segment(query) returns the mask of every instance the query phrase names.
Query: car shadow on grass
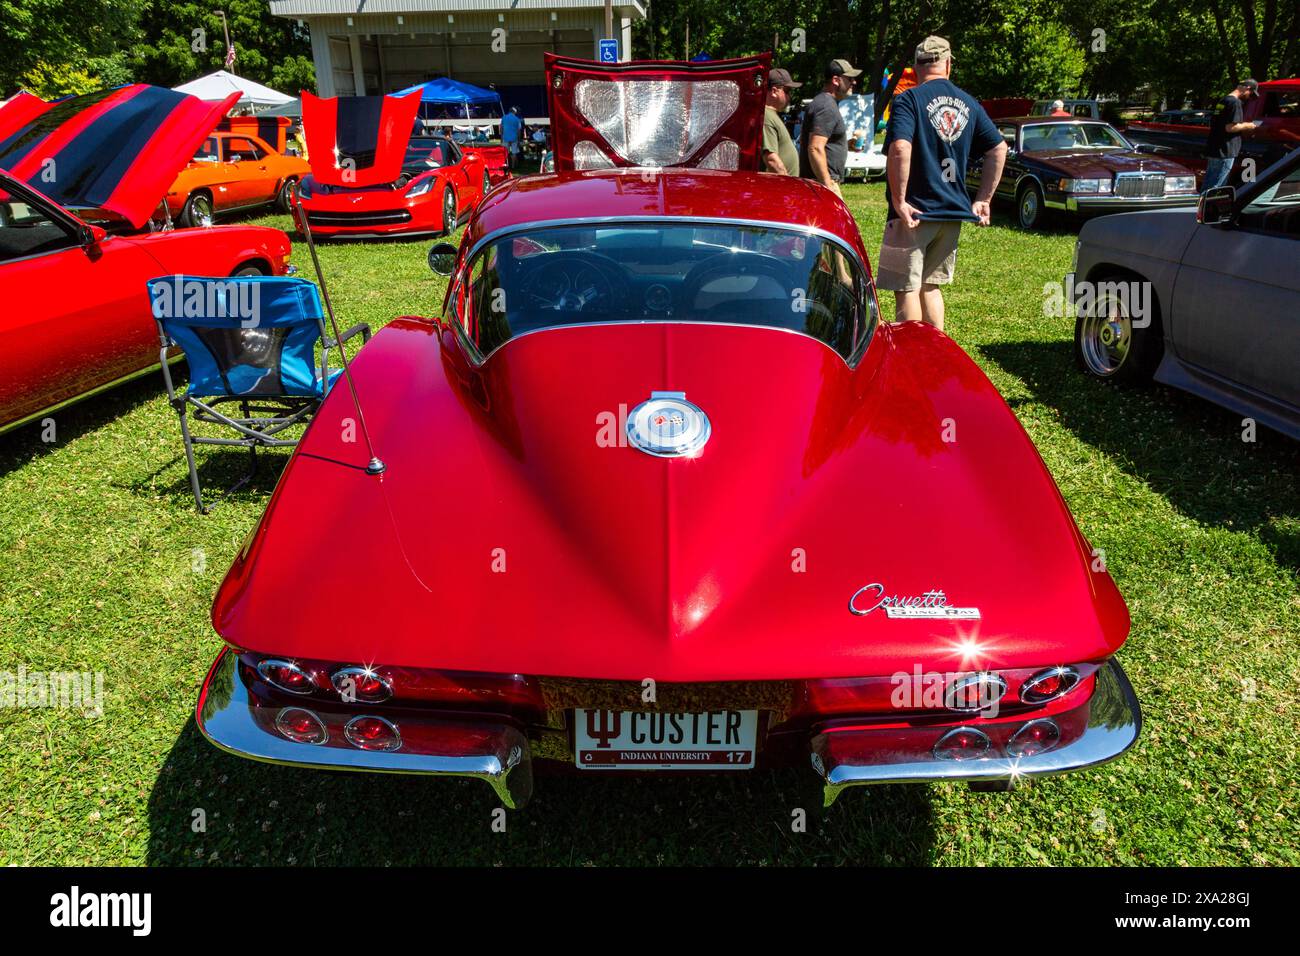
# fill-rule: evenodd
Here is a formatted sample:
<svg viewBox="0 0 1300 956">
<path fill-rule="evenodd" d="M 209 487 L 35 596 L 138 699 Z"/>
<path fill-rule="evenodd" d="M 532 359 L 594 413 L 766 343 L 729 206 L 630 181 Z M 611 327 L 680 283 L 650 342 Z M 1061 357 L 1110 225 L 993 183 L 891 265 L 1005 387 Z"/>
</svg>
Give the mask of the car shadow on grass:
<svg viewBox="0 0 1300 956">
<path fill-rule="evenodd" d="M 981 354 L 1021 379 L 1037 401 L 1060 411 L 1060 422 L 1085 442 L 1110 455 L 1120 467 L 1139 478 L 1186 515 L 1202 523 L 1254 534 L 1271 550 L 1278 563 L 1293 572 L 1300 572 L 1300 443 L 1260 426 L 1253 442 L 1243 441 L 1242 416 L 1182 391 L 1154 383 L 1144 386 L 1115 386 L 1087 376 L 1075 367 L 1071 341 L 1031 341 L 980 345 Z"/>
<path fill-rule="evenodd" d="M 0 436 L 0 477 L 65 446 L 83 436 L 113 422 L 147 403 L 166 400 L 161 372 L 153 372 L 47 414 Z M 47 440 L 46 420 L 53 421 L 52 440 Z M 176 435 L 179 446 L 180 434 L 177 426 Z"/>
<path fill-rule="evenodd" d="M 499 805 L 488 785 L 479 781 L 382 774 L 313 771 L 254 762 L 222 753 L 203 739 L 191 717 L 174 744 L 155 781 L 148 805 L 150 834 L 146 861 L 152 865 L 852 865 L 922 865 L 932 862 L 934 823 L 927 787 L 869 786 L 845 794 L 823 815 L 811 770 L 754 771 L 705 775 L 578 776 L 579 772 L 538 772 L 534 800 L 523 811 L 495 813 Z M 796 831 L 799 818 L 806 817 L 806 830 Z"/>
</svg>

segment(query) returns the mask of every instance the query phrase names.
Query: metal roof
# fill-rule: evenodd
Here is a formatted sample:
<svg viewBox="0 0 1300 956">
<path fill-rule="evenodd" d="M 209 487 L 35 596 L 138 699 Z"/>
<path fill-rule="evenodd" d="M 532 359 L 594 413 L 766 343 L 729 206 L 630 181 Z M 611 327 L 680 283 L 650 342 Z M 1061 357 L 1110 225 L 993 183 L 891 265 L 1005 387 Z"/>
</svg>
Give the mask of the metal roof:
<svg viewBox="0 0 1300 956">
<path fill-rule="evenodd" d="M 605 0 L 270 0 L 270 8 L 273 15 L 288 17 L 394 14 L 443 12 L 450 13 L 548 11 L 580 9 L 603 9 Z M 645 10 L 640 0 L 615 0 L 614 7 L 617 17 L 645 18 Z"/>
</svg>

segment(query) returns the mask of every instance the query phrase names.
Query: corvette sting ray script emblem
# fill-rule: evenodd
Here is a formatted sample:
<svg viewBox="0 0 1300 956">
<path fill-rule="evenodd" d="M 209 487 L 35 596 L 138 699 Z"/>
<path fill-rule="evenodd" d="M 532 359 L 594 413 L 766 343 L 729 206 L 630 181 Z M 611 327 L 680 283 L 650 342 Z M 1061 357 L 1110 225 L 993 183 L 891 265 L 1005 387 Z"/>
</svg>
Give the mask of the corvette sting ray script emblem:
<svg viewBox="0 0 1300 956">
<path fill-rule="evenodd" d="M 888 618 L 917 619 L 951 619 L 972 620 L 981 619 L 978 607 L 957 607 L 950 605 L 945 592 L 940 589 L 931 589 L 918 596 L 885 596 L 884 584 L 873 583 L 860 588 L 849 600 L 849 610 L 856 615 L 866 615 L 878 608 L 883 608 Z"/>
</svg>

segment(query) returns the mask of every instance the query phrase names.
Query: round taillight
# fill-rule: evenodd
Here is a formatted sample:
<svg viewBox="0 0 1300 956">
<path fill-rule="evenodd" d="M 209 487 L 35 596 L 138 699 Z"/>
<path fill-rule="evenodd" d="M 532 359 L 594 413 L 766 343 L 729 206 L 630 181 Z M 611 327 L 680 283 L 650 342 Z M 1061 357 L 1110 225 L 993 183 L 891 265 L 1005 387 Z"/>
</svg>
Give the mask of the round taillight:
<svg viewBox="0 0 1300 956">
<path fill-rule="evenodd" d="M 990 748 L 990 739 L 977 728 L 961 727 L 948 732 L 934 745 L 933 752 L 935 758 L 949 760 L 962 760 L 982 757 Z"/>
<path fill-rule="evenodd" d="M 1007 690 L 1007 682 L 999 675 L 992 672 L 980 672 L 962 677 L 950 684 L 945 691 L 945 706 L 949 709 L 961 711 L 978 711 L 988 708 L 1001 699 Z"/>
<path fill-rule="evenodd" d="M 378 703 L 386 700 L 394 694 L 391 681 L 377 674 L 372 667 L 350 666 L 335 671 L 331 677 L 332 684 L 346 702 L 355 702 Z"/>
<path fill-rule="evenodd" d="M 377 751 L 392 751 L 401 747 L 401 738 L 396 726 L 384 718 L 367 715 L 353 718 L 345 726 L 344 735 L 348 742 L 359 749 Z"/>
<path fill-rule="evenodd" d="M 275 721 L 276 728 L 285 737 L 295 742 L 316 745 L 324 744 L 328 739 L 328 731 L 318 716 L 302 708 L 292 707 L 281 710 Z"/>
<path fill-rule="evenodd" d="M 1056 723 L 1049 719 L 1038 719 L 1025 724 L 1010 738 L 1006 746 L 1006 753 L 1012 757 L 1029 757 L 1048 751 L 1060 741 L 1061 732 Z"/>
<path fill-rule="evenodd" d="M 309 674 L 292 661 L 277 659 L 264 659 L 257 664 L 257 671 L 266 680 L 276 687 L 290 693 L 302 695 L 309 694 L 316 688 Z"/>
<path fill-rule="evenodd" d="M 1024 703 L 1039 704 L 1061 697 L 1077 686 L 1080 680 L 1079 672 L 1070 666 L 1058 666 L 1037 672 L 1024 682 L 1020 689 L 1020 698 Z"/>
</svg>

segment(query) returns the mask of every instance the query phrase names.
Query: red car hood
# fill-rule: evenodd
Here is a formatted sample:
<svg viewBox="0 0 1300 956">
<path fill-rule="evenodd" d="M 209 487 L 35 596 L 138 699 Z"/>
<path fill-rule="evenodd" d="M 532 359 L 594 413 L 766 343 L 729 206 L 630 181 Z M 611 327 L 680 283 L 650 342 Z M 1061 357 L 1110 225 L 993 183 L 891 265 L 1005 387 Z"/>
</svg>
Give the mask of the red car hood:
<svg viewBox="0 0 1300 956">
<path fill-rule="evenodd" d="M 152 216 L 179 172 L 188 164 L 200 144 L 238 99 L 236 92 L 220 103 L 208 103 L 190 95 L 142 83 L 47 103 L 24 93 L 0 108 L 0 167 L 67 208 L 99 208 L 120 216 L 138 230 Z"/>
<path fill-rule="evenodd" d="M 301 95 L 303 126 L 314 180 L 328 185 L 358 187 L 392 183 L 398 179 L 420 105 L 420 95 L 417 91 L 404 96 L 365 96 L 320 98 L 304 90 Z"/>
<path fill-rule="evenodd" d="M 1093 571 L 1091 554 L 1024 430 L 977 367 L 946 337 L 923 328 L 882 328 L 857 371 L 811 337 L 778 330 L 699 324 L 597 325 L 534 333 L 509 342 L 479 370 L 466 364 L 450 333 L 422 321 L 400 320 L 381 331 L 353 364 L 384 475 L 368 476 L 348 389 L 335 389 L 295 455 L 260 525 L 231 570 L 212 609 L 216 630 L 238 648 L 303 657 L 552 676 L 692 681 L 890 674 L 898 670 L 1047 665 L 1108 657 L 1128 633 L 1127 610 L 1107 574 Z M 621 417 L 655 390 L 681 390 L 712 419 L 712 437 L 696 459 L 659 459 L 619 443 Z M 888 596 L 920 596 L 941 588 L 952 606 L 978 609 L 979 619 L 905 619 L 848 610 L 854 592 L 874 583 Z"/>
<path fill-rule="evenodd" d="M 698 62 L 654 61 L 599 63 L 547 53 L 546 60 L 548 102 L 556 172 L 624 166 L 664 167 L 671 166 L 750 170 L 759 169 L 759 150 L 771 54 L 738 59 Z"/>
</svg>

